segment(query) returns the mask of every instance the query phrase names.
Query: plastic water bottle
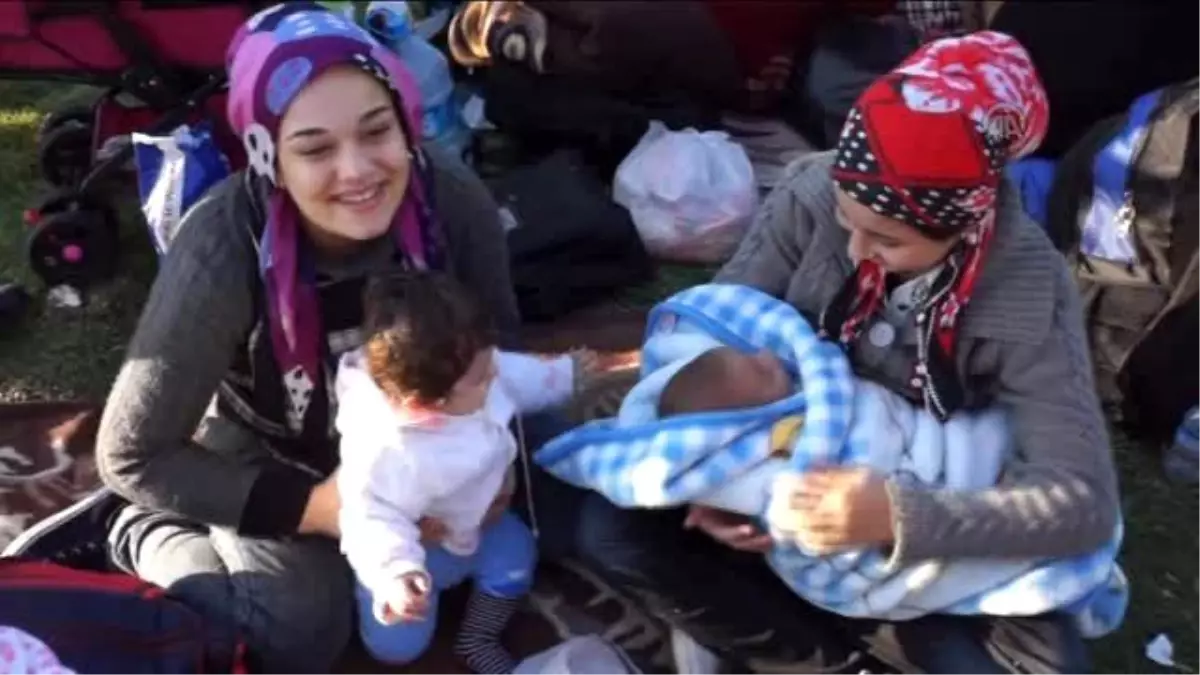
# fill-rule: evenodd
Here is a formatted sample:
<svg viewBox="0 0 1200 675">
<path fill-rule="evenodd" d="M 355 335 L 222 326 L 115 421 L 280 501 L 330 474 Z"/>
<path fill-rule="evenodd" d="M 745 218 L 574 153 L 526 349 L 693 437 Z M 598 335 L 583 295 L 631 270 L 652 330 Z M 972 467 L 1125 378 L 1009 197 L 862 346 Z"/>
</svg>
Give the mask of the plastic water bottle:
<svg viewBox="0 0 1200 675">
<path fill-rule="evenodd" d="M 414 31 L 414 23 L 406 2 L 400 1 L 387 2 L 377 1 L 367 5 L 366 23 L 370 30 L 401 58 L 416 80 L 421 95 L 423 112 L 422 127 L 419 132 L 423 139 L 441 145 L 457 156 L 461 156 L 466 144 L 466 130 L 459 119 L 454 99 L 454 84 L 447 59 L 439 50 Z"/>
<path fill-rule="evenodd" d="M 1185 416 L 1177 431 L 1174 443 L 1166 449 L 1163 458 L 1164 469 L 1168 477 L 1174 481 L 1186 484 L 1195 484 L 1200 481 L 1200 412 L 1194 406 Z"/>
</svg>

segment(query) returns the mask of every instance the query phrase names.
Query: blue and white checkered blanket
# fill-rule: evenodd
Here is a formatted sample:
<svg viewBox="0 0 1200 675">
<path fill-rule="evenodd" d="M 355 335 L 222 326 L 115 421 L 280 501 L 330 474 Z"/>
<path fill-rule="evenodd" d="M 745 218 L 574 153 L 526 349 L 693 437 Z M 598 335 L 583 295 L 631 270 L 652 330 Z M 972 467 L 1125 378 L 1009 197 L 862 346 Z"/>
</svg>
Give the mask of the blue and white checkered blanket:
<svg viewBox="0 0 1200 675">
<path fill-rule="evenodd" d="M 537 453 L 534 460 L 561 479 L 600 492 L 616 504 L 633 508 L 654 508 L 703 503 L 756 516 L 764 523 L 773 477 L 786 470 L 803 471 L 815 465 L 864 465 L 936 487 L 981 489 L 994 483 L 1006 448 L 1007 426 L 998 412 L 947 422 L 944 433 L 931 433 L 927 414 L 908 405 L 899 415 L 895 395 L 853 377 L 847 357 L 837 345 L 819 339 L 805 319 L 791 306 L 757 290 L 739 286 L 711 284 L 685 290 L 655 307 L 650 314 L 640 379 L 615 419 L 593 421 L 550 442 Z M 898 567 L 877 550 L 856 550 L 823 557 L 807 554 L 786 537 L 778 537 L 768 563 L 792 590 L 810 602 L 847 616 L 902 620 L 930 613 L 1008 615 L 1033 615 L 1056 610 L 1073 611 L 1085 635 L 1099 636 L 1118 626 L 1127 604 L 1127 587 L 1115 560 L 1121 534 L 1118 530 L 1109 544 L 1091 555 L 1058 560 L 934 560 Z M 721 344 L 745 351 L 770 350 L 801 383 L 789 398 L 755 409 L 686 415 L 658 421 L 656 396 L 683 364 Z M 799 433 L 787 441 L 791 456 L 784 459 L 772 455 L 779 443 L 779 428 L 800 415 Z M 904 438 L 905 449 L 882 451 L 880 439 Z M 965 457 L 978 466 L 954 467 Z M 880 424 L 899 424 L 882 430 Z"/>
</svg>

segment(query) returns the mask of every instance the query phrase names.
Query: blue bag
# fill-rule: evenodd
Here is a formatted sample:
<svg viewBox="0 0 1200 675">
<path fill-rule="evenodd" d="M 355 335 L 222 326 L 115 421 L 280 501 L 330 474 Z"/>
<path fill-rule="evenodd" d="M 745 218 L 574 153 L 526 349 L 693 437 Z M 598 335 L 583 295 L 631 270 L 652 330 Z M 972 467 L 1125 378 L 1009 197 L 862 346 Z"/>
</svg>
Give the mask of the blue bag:
<svg viewBox="0 0 1200 675">
<path fill-rule="evenodd" d="M 217 146 L 208 122 L 195 125 L 182 125 L 168 135 L 156 136 L 138 133 L 132 134 L 137 172 L 140 203 L 155 247 L 160 256 L 164 254 L 177 232 L 184 213 L 210 188 L 228 176 L 231 171 L 228 160 Z"/>
<path fill-rule="evenodd" d="M 1093 193 L 1090 207 L 1083 218 L 1081 250 L 1086 255 L 1123 263 L 1137 263 L 1138 257 L 1131 234 L 1132 220 L 1129 178 L 1148 135 L 1152 114 L 1158 109 L 1164 91 L 1160 89 L 1146 94 L 1134 101 L 1129 110 L 1125 125 L 1096 155 L 1093 164 Z"/>
</svg>

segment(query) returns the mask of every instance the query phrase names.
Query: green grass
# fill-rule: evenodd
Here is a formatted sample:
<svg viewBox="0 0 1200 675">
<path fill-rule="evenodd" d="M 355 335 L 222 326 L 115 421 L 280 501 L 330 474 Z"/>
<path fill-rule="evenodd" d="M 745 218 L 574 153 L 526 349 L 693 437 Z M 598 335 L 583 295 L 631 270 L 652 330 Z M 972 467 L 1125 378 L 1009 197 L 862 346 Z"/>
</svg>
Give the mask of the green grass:
<svg viewBox="0 0 1200 675">
<path fill-rule="evenodd" d="M 61 309 L 47 306 L 41 299 L 43 289 L 27 268 L 25 257 L 25 231 L 20 215 L 40 191 L 33 143 L 36 126 L 43 113 L 80 97 L 79 91 L 58 86 L 0 83 L 0 282 L 17 280 L 40 297 L 26 320 L 15 329 L 0 326 L 0 402 L 75 398 L 102 401 L 120 362 L 125 342 L 134 325 L 154 269 L 153 254 L 136 210 L 127 209 L 123 224 L 122 267 L 117 279 L 93 291 L 84 309 Z M 1162 672 L 1142 655 L 1145 642 L 1156 633 L 1165 632 L 1175 644 L 1177 662 L 1192 673 L 1197 669 L 1198 541 L 1197 490 L 1172 485 L 1163 479 L 1155 453 L 1115 434 L 1115 451 L 1121 471 L 1126 534 L 1122 566 L 1132 581 L 1133 598 L 1125 624 L 1118 633 L 1094 644 L 1097 664 L 1102 672 Z M 692 268 L 670 268 L 655 283 L 626 293 L 625 302 L 645 305 L 672 288 L 706 279 L 708 271 Z"/>
<path fill-rule="evenodd" d="M 90 91 L 59 86 L 0 82 L 0 179 L 0 283 L 17 280 L 37 298 L 26 320 L 15 329 L 0 325 L 0 402 L 46 399 L 75 398 L 102 401 L 121 360 L 125 342 L 133 328 L 153 273 L 153 255 L 145 229 L 137 218 L 124 217 L 121 229 L 122 270 L 115 279 L 89 293 L 86 305 L 82 309 L 56 308 L 46 303 L 40 282 L 30 271 L 26 261 L 26 244 L 29 232 L 22 222 L 22 213 L 48 190 L 38 179 L 34 138 L 37 125 L 45 112 L 86 98 Z"/>
</svg>

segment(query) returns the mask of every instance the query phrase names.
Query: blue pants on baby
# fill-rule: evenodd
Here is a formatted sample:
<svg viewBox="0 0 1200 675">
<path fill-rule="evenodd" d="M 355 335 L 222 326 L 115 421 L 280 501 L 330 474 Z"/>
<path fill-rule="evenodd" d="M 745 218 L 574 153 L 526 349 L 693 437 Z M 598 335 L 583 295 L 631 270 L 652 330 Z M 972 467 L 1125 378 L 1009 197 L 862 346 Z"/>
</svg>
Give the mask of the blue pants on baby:
<svg viewBox="0 0 1200 675">
<path fill-rule="evenodd" d="M 438 596 L 441 591 L 457 585 L 470 577 L 474 582 L 478 591 L 502 598 L 518 598 L 527 593 L 532 585 L 537 558 L 535 541 L 528 527 L 511 512 L 506 512 L 493 524 L 482 531 L 479 546 L 474 554 L 466 556 L 452 554 L 440 546 L 426 546 L 426 568 L 431 577 L 433 588 L 426 617 L 419 621 L 384 624 L 373 618 L 373 596 L 360 582 L 356 585 L 360 630 L 364 644 L 375 660 L 396 664 L 407 663 L 419 658 L 431 642 L 437 623 Z"/>
</svg>

